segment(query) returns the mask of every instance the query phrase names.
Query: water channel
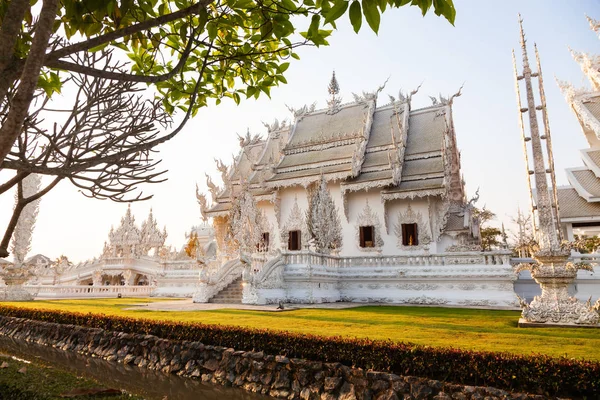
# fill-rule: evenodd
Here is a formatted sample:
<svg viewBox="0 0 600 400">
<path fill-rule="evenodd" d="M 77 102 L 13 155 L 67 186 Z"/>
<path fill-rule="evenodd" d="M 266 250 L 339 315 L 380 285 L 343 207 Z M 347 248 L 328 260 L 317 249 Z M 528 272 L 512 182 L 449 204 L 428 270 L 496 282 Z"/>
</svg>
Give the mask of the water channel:
<svg viewBox="0 0 600 400">
<path fill-rule="evenodd" d="M 40 360 L 47 364 L 68 372 L 96 380 L 104 386 L 123 390 L 143 397 L 147 400 L 162 400 L 166 395 L 169 400 L 215 400 L 219 399 L 244 400 L 263 400 L 271 398 L 251 393 L 242 390 L 204 383 L 198 380 L 186 378 L 160 372 L 107 361 L 57 349 L 0 336 L 0 354 L 14 356 L 29 361 Z"/>
</svg>

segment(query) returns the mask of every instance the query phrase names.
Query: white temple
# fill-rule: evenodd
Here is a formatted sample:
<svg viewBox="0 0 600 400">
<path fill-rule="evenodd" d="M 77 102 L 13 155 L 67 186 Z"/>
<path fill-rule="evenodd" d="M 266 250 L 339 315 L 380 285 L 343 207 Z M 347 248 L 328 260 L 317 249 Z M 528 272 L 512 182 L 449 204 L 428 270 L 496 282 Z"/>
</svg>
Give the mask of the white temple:
<svg viewBox="0 0 600 400">
<path fill-rule="evenodd" d="M 65 256 L 54 262 L 48 263 L 38 256 L 29 260 L 25 264 L 30 266 L 36 276 L 29 283 L 38 286 L 38 295 L 48 297 L 57 296 L 81 297 L 109 295 L 116 292 L 132 295 L 137 294 L 159 296 L 190 297 L 195 291 L 202 259 L 205 254 L 215 254 L 210 243 L 213 239 L 211 228 L 205 225 L 192 228 L 188 241 L 192 236 L 197 245 L 192 256 L 188 256 L 184 248 L 179 251 L 165 246 L 167 234 L 166 229 L 160 230 L 151 210 L 146 220 L 139 227 L 129 206 L 117 229 L 111 228 L 101 256 L 76 265 L 71 264 Z M 128 291 L 110 289 L 121 286 L 128 286 Z M 55 286 L 51 290 L 48 285 Z"/>
<path fill-rule="evenodd" d="M 281 302 L 310 303 L 343 301 L 392 303 L 514 306 L 513 275 L 509 262 L 509 252 L 482 252 L 479 245 L 479 227 L 471 212 L 472 204 L 466 200 L 460 168 L 460 157 L 452 117 L 452 103 L 455 97 L 435 99 L 431 107 L 411 110 L 411 96 L 402 96 L 382 106 L 377 106 L 379 91 L 356 96 L 353 102 L 341 105 L 335 74 L 329 86 L 330 97 L 327 108 L 319 110 L 306 106 L 294 111 L 294 122 L 269 125 L 267 139 L 249 135 L 240 139 L 241 150 L 230 167 L 216 161 L 222 177 L 221 189 L 208 177 L 212 200 L 210 206 L 204 195 L 198 194 L 203 218 L 212 218 L 216 241 L 216 256 L 203 267 L 195 302 L 207 302 L 214 298 L 253 304 L 265 304 Z"/>
<path fill-rule="evenodd" d="M 73 266 L 64 257 L 31 281 L 40 297 L 136 295 L 192 297 L 195 302 L 228 302 L 252 304 L 347 302 L 363 302 L 496 307 L 517 307 L 513 283 L 516 278 L 509 261 L 509 250 L 481 252 L 478 221 L 472 214 L 474 198 L 468 202 L 461 176 L 460 157 L 452 116 L 452 103 L 461 91 L 449 98 L 433 99 L 433 106 L 412 110 L 412 93 L 378 106 L 379 91 L 356 96 L 353 102 L 342 104 L 338 96 L 339 88 L 334 74 L 330 84 L 328 107 L 320 110 L 306 106 L 293 111 L 293 122 L 269 124 L 266 139 L 248 134 L 240 139 L 240 151 L 231 166 L 216 161 L 221 174 L 222 188 L 206 177 L 212 200 L 197 192 L 204 224 L 191 230 L 180 252 L 165 246 L 166 229 L 160 230 L 152 212 L 139 227 L 129 208 L 116 229 L 111 229 L 101 257 Z"/>
</svg>

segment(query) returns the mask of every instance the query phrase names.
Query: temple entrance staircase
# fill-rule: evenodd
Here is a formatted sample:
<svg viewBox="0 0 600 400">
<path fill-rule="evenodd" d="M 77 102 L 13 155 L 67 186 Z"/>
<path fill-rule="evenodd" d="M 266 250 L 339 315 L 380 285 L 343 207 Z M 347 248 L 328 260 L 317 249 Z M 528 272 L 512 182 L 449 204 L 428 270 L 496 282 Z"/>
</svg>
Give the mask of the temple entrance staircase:
<svg viewBox="0 0 600 400">
<path fill-rule="evenodd" d="M 241 277 L 235 280 L 214 296 L 208 300 L 209 303 L 228 304 L 241 304 L 242 300 L 242 294 L 243 290 L 242 281 Z"/>
</svg>

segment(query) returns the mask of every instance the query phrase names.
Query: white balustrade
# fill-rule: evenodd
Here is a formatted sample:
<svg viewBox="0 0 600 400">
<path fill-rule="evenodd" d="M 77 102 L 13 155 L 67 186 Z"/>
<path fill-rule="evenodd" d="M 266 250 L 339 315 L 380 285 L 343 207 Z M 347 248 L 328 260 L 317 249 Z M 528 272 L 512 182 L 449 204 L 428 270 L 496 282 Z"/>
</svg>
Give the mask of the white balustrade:
<svg viewBox="0 0 600 400">
<path fill-rule="evenodd" d="M 296 252 L 283 252 L 284 264 L 300 264 L 321 265 L 334 268 L 367 267 L 400 266 L 435 266 L 469 264 L 498 265 L 507 265 L 510 261 L 510 257 L 509 253 L 504 251 L 494 252 L 464 252 L 437 254 L 404 255 L 392 256 L 373 255 L 367 256 L 356 256 L 344 257 L 332 255 L 323 255 L 307 251 L 300 251 Z"/>
<path fill-rule="evenodd" d="M 83 285 L 61 286 L 38 286 L 28 285 L 25 289 L 37 293 L 37 297 L 65 297 L 69 298 L 86 297 L 117 297 L 120 293 L 122 297 L 149 297 L 152 292 L 156 288 L 152 286 L 95 286 Z"/>
</svg>

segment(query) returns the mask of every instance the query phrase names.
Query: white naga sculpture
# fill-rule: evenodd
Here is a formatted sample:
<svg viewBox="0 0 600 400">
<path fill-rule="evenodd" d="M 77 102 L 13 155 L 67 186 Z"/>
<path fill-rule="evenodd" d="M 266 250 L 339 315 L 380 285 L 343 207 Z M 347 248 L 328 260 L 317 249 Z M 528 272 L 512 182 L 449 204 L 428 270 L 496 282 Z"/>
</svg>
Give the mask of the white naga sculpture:
<svg viewBox="0 0 600 400">
<path fill-rule="evenodd" d="M 521 299 L 522 319 L 524 323 L 589 324 L 597 324 L 600 318 L 597 312 L 598 303 L 593 308 L 590 303 L 584 304 L 568 294 L 568 286 L 573 283 L 579 269 L 590 269 L 591 267 L 567 262 L 570 255 L 570 248 L 562 243 L 562 232 L 559 225 L 560 217 L 551 141 L 541 67 L 538 53 L 536 47 L 537 72 L 533 73 L 529 65 L 525 38 L 522 26 L 522 21 L 519 16 L 521 42 L 523 62 L 523 74 L 518 74 L 513 50 L 513 57 L 518 103 L 519 118 L 524 144 L 524 150 L 531 201 L 532 213 L 536 210 L 537 224 L 535 231 L 538 247 L 532 256 L 537 263 L 519 265 L 516 269 L 517 273 L 526 269 L 530 270 L 533 278 L 541 287 L 542 293 L 534 298 L 530 304 Z M 536 106 L 533 89 L 532 78 L 538 78 L 541 105 Z M 526 104 L 522 105 L 519 84 L 522 79 L 525 83 L 526 97 Z M 540 135 L 537 116 L 537 110 L 541 111 L 545 130 L 543 135 Z M 526 112 L 528 116 L 530 137 L 525 136 L 523 116 Z M 530 144 L 534 169 L 530 170 L 528 143 Z M 534 178 L 536 196 L 534 205 L 534 199 L 531 176 Z M 551 186 L 548 185 L 547 175 L 550 175 Z M 548 159 L 548 166 L 544 160 Z"/>
</svg>

